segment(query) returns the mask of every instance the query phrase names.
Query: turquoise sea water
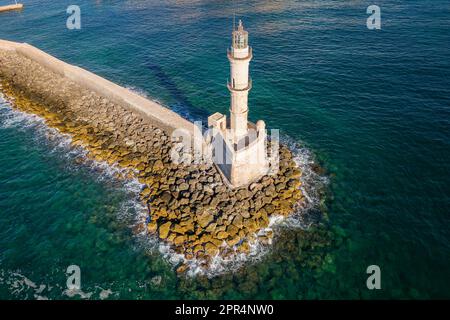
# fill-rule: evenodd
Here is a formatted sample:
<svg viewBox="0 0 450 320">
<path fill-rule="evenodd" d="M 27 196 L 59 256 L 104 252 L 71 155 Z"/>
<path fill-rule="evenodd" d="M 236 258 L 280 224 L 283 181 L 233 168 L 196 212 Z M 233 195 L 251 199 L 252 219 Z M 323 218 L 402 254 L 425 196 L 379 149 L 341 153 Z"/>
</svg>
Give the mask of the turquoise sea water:
<svg viewBox="0 0 450 320">
<path fill-rule="evenodd" d="M 213 111 L 227 112 L 229 99 L 225 84 L 229 70 L 226 53 L 234 11 L 242 18 L 249 31 L 254 53 L 251 69 L 253 85 L 249 100 L 252 120 L 264 119 L 270 128 L 279 128 L 283 135 L 306 146 L 325 169 L 329 181 L 326 205 L 331 227 L 344 238 L 327 254 L 327 267 L 318 272 L 294 263 L 290 257 L 283 256 L 260 261 L 256 275 L 247 276 L 232 290 L 212 291 L 200 286 L 192 287 L 192 291 L 209 291 L 208 297 L 239 298 L 450 298 L 450 52 L 450 4 L 442 0 L 353 1 L 235 1 L 79 1 L 83 29 L 76 31 L 66 29 L 66 9 L 73 1 L 46 1 L 25 1 L 25 11 L 0 14 L 0 38 L 30 43 L 68 62 L 79 65 L 168 105 L 190 119 L 203 120 Z M 132 226 L 142 210 L 136 199 L 139 187 L 135 182 L 121 182 L 114 179 L 110 169 L 79 161 L 83 152 L 68 149 L 66 140 L 50 131 L 38 120 L 13 112 L 7 104 L 0 102 L 0 298 L 65 298 L 66 267 L 71 264 L 80 265 L 82 272 L 82 290 L 89 298 L 165 298 L 196 297 L 185 293 L 169 262 L 151 240 L 134 235 Z M 380 5 L 382 12 L 382 30 L 372 32 L 366 28 L 366 7 L 372 4 Z M 366 267 L 374 264 L 381 267 L 383 290 L 369 291 L 366 287 Z M 297 255 L 309 254 L 298 249 Z"/>
</svg>

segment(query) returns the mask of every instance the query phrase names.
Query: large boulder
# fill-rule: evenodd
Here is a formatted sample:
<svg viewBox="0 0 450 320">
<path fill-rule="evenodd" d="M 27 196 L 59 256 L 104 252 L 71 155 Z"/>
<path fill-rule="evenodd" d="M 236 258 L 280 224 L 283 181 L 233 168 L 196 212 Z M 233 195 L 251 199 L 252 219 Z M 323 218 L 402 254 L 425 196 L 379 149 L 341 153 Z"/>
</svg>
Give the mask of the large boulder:
<svg viewBox="0 0 450 320">
<path fill-rule="evenodd" d="M 169 221 L 167 222 L 162 224 L 159 228 L 159 237 L 162 239 L 166 239 L 168 236 L 170 230 L 171 224 L 171 222 Z"/>
</svg>

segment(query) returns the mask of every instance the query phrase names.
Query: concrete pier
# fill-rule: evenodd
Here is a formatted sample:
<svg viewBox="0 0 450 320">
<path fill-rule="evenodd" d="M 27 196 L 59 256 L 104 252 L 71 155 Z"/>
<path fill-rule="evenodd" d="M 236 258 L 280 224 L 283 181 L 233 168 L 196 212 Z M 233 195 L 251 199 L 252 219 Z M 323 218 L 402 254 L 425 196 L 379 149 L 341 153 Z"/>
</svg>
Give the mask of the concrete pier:
<svg viewBox="0 0 450 320">
<path fill-rule="evenodd" d="M 93 91 L 117 103 L 126 107 L 130 110 L 139 114 L 143 117 L 167 132 L 170 133 L 177 129 L 183 129 L 193 135 L 194 124 L 167 108 L 155 102 L 138 95 L 133 92 L 110 81 L 79 67 L 68 64 L 26 43 L 18 43 L 4 40 L 0 40 L 0 49 L 8 51 L 15 51 L 16 53 L 36 62 L 42 66 L 63 77 L 74 82 L 83 88 Z"/>
<path fill-rule="evenodd" d="M 23 9 L 24 5 L 20 3 L 16 4 L 3 6 L 0 6 L 0 12 L 3 12 L 15 10 L 19 10 Z"/>
</svg>

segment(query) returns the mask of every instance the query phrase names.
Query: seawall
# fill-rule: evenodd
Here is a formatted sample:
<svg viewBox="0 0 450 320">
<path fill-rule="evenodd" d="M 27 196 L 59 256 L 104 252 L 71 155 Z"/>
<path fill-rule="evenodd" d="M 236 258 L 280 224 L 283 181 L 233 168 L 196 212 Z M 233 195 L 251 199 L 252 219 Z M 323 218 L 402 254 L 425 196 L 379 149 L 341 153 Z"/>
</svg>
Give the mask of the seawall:
<svg viewBox="0 0 450 320">
<path fill-rule="evenodd" d="M 48 54 L 37 48 L 26 43 L 18 43 L 4 40 L 0 40 L 0 49 L 15 52 L 34 61 L 53 72 L 62 76 L 75 83 L 85 89 L 93 91 L 127 108 L 131 111 L 136 112 L 149 121 L 153 125 L 157 126 L 169 133 L 179 128 L 184 129 L 193 134 L 194 125 L 174 112 L 159 104 L 138 95 L 129 90 L 84 69 L 64 62 Z"/>
</svg>

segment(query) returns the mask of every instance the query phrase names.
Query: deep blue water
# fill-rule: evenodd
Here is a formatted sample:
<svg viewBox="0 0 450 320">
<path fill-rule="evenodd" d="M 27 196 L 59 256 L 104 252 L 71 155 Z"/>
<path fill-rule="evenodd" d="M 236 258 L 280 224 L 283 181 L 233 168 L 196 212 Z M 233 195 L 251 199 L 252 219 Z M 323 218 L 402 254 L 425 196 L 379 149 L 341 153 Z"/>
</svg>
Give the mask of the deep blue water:
<svg viewBox="0 0 450 320">
<path fill-rule="evenodd" d="M 319 1 L 248 1 L 239 4 L 229 1 L 80 1 L 82 29 L 77 31 L 66 29 L 66 8 L 72 1 L 25 1 L 25 11 L 0 14 L 0 38 L 30 43 L 68 62 L 81 66 L 166 104 L 190 119 L 203 120 L 213 111 L 227 112 L 229 99 L 225 84 L 229 70 L 225 49 L 229 46 L 233 12 L 245 21 L 254 53 L 251 69 L 253 88 L 250 94 L 250 116 L 251 120 L 264 119 L 270 128 L 279 128 L 283 134 L 307 146 L 325 169 L 330 180 L 327 211 L 331 224 L 343 229 L 349 240 L 332 253 L 335 272 L 322 274 L 318 280 L 308 284 L 309 298 L 450 298 L 450 53 L 450 4 L 443 0 L 357 1 Z M 165 298 L 178 297 L 175 274 L 157 253 L 149 257 L 127 227 L 133 221 L 135 192 L 111 178 L 93 168 L 71 162 L 35 127 L 19 122 L 14 125 L 4 119 L 12 117 L 10 110 L 3 106 L 0 113 L 0 268 L 0 297 L 22 297 L 21 293 L 13 292 L 7 282 L 16 279 L 15 271 L 39 284 L 65 285 L 64 269 L 70 264 L 81 264 L 86 273 L 89 293 L 111 288 L 114 297 Z M 365 284 L 367 265 L 379 264 L 382 274 L 382 291 L 368 291 Z M 380 5 L 382 14 L 382 30 L 368 30 L 366 8 L 372 4 Z M 297 293 L 280 282 L 270 297 L 299 298 Z M 161 274 L 168 287 L 163 293 L 147 287 L 149 280 Z M 45 292 L 49 297 L 57 298 L 60 291 Z M 129 213 L 124 215 L 124 202 L 129 204 Z M 294 286 L 304 286 L 300 279 Z"/>
</svg>

